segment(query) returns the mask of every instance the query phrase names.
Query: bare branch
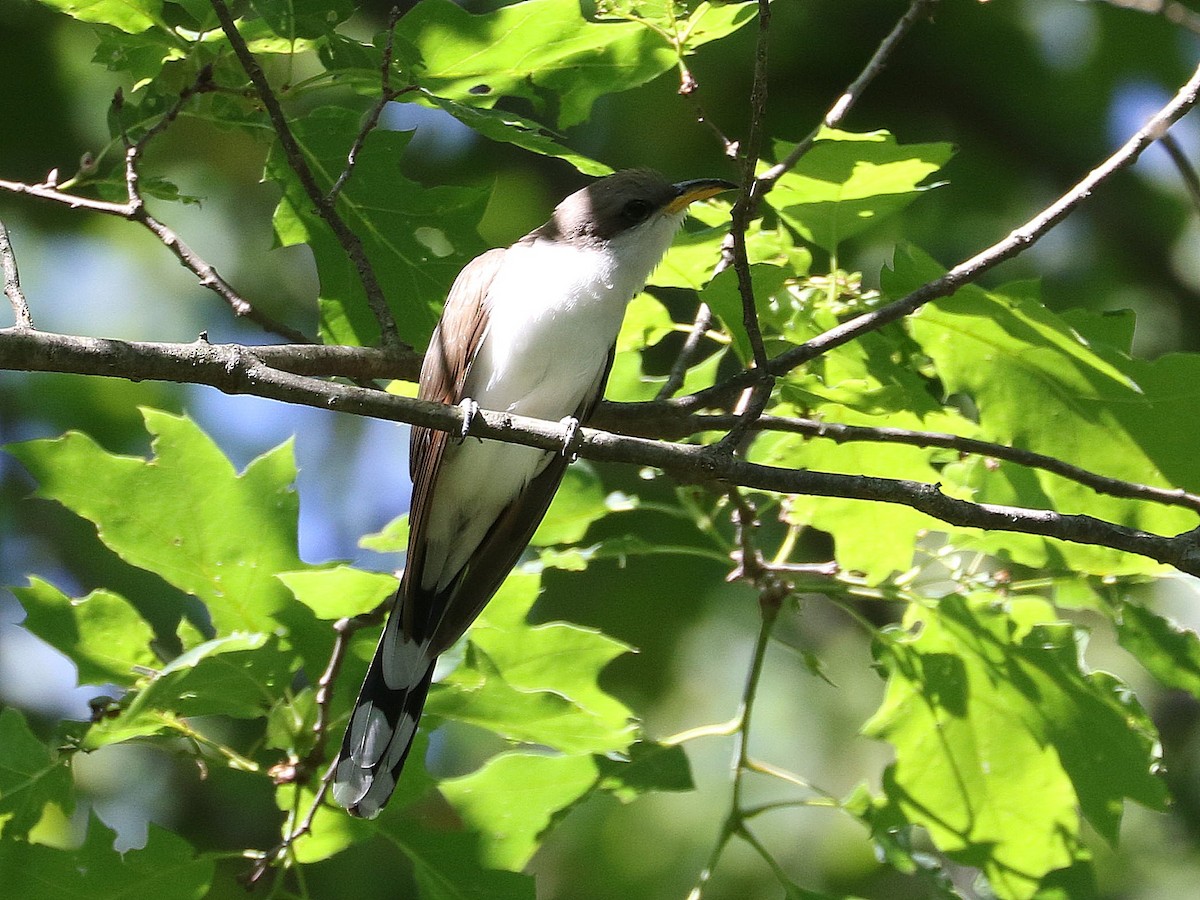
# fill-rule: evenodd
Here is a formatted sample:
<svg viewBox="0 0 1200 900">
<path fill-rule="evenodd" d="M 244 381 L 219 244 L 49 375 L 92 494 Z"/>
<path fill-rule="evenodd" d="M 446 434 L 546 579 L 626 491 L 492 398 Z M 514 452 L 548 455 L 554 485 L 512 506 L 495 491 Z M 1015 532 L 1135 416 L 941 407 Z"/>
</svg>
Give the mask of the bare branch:
<svg viewBox="0 0 1200 900">
<path fill-rule="evenodd" d="M 1027 467 L 1046 471 L 1112 496 L 1184 507 L 1200 513 L 1200 496 L 1178 489 L 1166 489 L 1104 476 L 1081 468 L 1054 457 L 1001 444 L 945 433 L 915 431 L 886 427 L 854 426 L 808 419 L 764 416 L 751 427 L 756 430 L 787 432 L 825 438 L 839 444 L 855 442 L 888 443 L 927 448 L 936 447 L 1012 462 Z M 692 424 L 697 426 L 708 421 L 709 430 L 718 430 L 736 424 L 736 416 L 699 416 Z"/>
<path fill-rule="evenodd" d="M 0 189 L 121 218 L 140 224 L 152 233 L 178 260 L 183 266 L 195 275 L 201 285 L 221 297 L 237 317 L 253 322 L 267 332 L 296 343 L 314 343 L 312 338 L 258 310 L 224 279 L 217 270 L 182 240 L 176 232 L 149 213 L 140 191 L 138 166 L 144 151 L 149 142 L 175 120 L 188 100 L 196 94 L 213 90 L 210 67 L 206 66 L 200 71 L 195 82 L 184 90 L 164 115 L 158 120 L 135 142 L 122 132 L 125 149 L 125 172 L 127 203 L 120 204 L 83 197 L 61 191 L 51 183 L 32 185 L 0 180 Z M 119 90 L 114 96 L 113 105 L 119 115 L 124 100 Z"/>
<path fill-rule="evenodd" d="M 12 248 L 8 231 L 4 223 L 0 220 L 0 266 L 3 270 L 4 282 L 4 292 L 13 308 L 16 328 L 33 330 L 34 326 L 28 304 L 21 287 L 16 258 Z"/>
<path fill-rule="evenodd" d="M 1160 142 L 1179 172 L 1197 213 L 1200 212 L 1200 177 L 1189 158 L 1173 135 L 1167 133 L 1162 136 Z"/>
<path fill-rule="evenodd" d="M 1055 511 L 970 502 L 946 496 L 938 485 L 907 480 L 779 468 L 750 462 L 710 446 L 675 444 L 585 428 L 579 430 L 578 455 L 590 459 L 654 467 L 684 483 L 717 483 L 776 493 L 869 500 L 908 506 L 953 526 L 1025 533 L 1085 544 L 1104 546 L 1144 556 L 1200 576 L 1200 530 L 1172 536 L 1154 534 L 1084 515 L 1061 514 Z M 284 372 L 264 364 L 250 348 L 201 342 L 186 345 L 142 344 L 59 335 L 20 329 L 1 329 L 0 334 L 0 368 L 21 371 L 50 371 L 211 385 L 229 394 L 246 394 L 352 414 L 415 424 L 450 432 L 461 431 L 464 413 L 462 409 Z M 481 411 L 472 421 L 470 434 L 555 451 L 561 450 L 562 424 L 492 411 Z"/>
<path fill-rule="evenodd" d="M 324 220 L 355 267 L 364 288 L 366 298 L 380 328 L 382 345 L 388 350 L 404 346 L 387 302 L 360 240 L 349 228 L 338 213 L 333 202 L 320 187 L 265 75 L 237 28 L 233 17 L 224 0 L 210 0 L 224 33 L 265 108 L 289 165 L 320 216 Z"/>
<path fill-rule="evenodd" d="M 930 15 L 937 0 L 912 0 L 908 9 L 878 47 L 866 66 L 855 80 L 838 99 L 826 114 L 821 125 L 814 129 L 796 145 L 784 160 L 769 169 L 758 178 L 761 188 L 759 192 L 760 199 L 770 190 L 782 175 L 791 170 L 811 148 L 822 127 L 831 128 L 838 127 L 871 83 L 882 71 L 900 43 L 916 23 Z"/>
<path fill-rule="evenodd" d="M 332 186 L 327 196 L 328 204 L 333 205 L 344 186 L 351 176 L 356 165 L 358 157 L 370 132 L 374 130 L 385 106 L 401 95 L 416 89 L 414 85 L 395 90 L 391 86 L 391 69 L 394 50 L 395 26 L 403 14 L 399 7 L 392 7 L 387 24 L 388 36 L 381 63 L 381 89 L 380 96 L 369 112 L 348 154 L 346 167 Z"/>
<path fill-rule="evenodd" d="M 692 362 L 705 335 L 713 324 L 714 315 L 707 303 L 701 302 L 699 306 L 692 326 L 684 343 L 676 357 L 665 381 L 656 395 L 656 400 L 666 400 L 672 397 L 682 386 Z"/>
</svg>

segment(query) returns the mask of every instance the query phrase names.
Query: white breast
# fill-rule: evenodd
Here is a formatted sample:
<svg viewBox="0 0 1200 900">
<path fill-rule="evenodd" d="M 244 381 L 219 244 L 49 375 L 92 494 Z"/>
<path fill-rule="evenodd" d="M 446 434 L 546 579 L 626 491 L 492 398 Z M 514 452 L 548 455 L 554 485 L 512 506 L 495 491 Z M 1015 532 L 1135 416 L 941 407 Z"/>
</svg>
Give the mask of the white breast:
<svg viewBox="0 0 1200 900">
<path fill-rule="evenodd" d="M 522 243 L 509 248 L 488 294 L 489 323 L 467 380 L 465 393 L 483 408 L 553 420 L 575 415 L 593 386 L 616 339 L 626 307 L 665 252 L 684 215 L 660 216 L 600 247 L 588 248 L 544 240 Z M 426 532 L 428 543 L 423 587 L 444 587 L 464 565 L 499 514 L 551 458 L 543 451 L 511 444 L 471 439 L 446 453 L 432 500 Z"/>
</svg>

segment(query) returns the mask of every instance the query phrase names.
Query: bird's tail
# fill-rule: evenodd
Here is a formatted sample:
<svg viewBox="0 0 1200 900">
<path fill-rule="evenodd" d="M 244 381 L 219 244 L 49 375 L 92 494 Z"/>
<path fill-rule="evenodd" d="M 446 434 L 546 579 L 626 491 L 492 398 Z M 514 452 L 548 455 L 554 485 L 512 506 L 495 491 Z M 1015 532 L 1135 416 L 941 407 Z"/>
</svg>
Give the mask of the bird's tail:
<svg viewBox="0 0 1200 900">
<path fill-rule="evenodd" d="M 332 792 L 335 801 L 357 817 L 374 818 L 391 796 L 412 744 L 433 674 L 436 658 L 428 655 L 428 643 L 405 639 L 401 632 L 399 610 L 395 610 L 388 620 L 354 707 L 334 770 Z"/>
</svg>

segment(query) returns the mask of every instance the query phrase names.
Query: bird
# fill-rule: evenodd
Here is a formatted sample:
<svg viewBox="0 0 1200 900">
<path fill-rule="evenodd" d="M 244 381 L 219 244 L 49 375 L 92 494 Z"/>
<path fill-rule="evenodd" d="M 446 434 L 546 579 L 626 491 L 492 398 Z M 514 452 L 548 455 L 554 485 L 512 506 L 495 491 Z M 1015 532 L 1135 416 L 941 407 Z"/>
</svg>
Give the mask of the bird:
<svg viewBox="0 0 1200 900">
<path fill-rule="evenodd" d="M 560 201 L 550 220 L 508 247 L 489 250 L 467 264 L 454 281 L 424 359 L 419 379 L 419 398 L 464 407 L 464 426 L 460 435 L 418 426 L 411 430 L 409 459 L 412 482 L 407 556 L 401 580 L 331 770 L 332 798 L 354 816 L 375 818 L 391 796 L 412 744 L 438 656 L 458 641 L 515 566 L 546 511 L 571 460 L 567 445 L 559 452 L 467 436 L 472 415 L 480 408 L 563 422 L 567 436 L 589 417 L 603 395 L 625 309 L 666 253 L 691 203 L 737 187 L 727 180 L 710 178 L 672 183 L 654 171 L 633 168 L 598 179 Z"/>
</svg>

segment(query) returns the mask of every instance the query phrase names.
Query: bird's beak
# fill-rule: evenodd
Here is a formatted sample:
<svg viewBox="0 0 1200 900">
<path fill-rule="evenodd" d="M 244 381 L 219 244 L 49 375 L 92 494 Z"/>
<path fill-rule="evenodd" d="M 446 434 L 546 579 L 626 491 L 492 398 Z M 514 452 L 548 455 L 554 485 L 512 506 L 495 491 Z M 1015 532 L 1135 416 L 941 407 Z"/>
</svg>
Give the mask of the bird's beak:
<svg viewBox="0 0 1200 900">
<path fill-rule="evenodd" d="M 677 214 L 693 202 L 706 199 L 726 191 L 736 189 L 738 185 L 723 179 L 696 179 L 673 184 L 678 195 L 666 205 L 666 211 L 670 214 Z"/>
</svg>

